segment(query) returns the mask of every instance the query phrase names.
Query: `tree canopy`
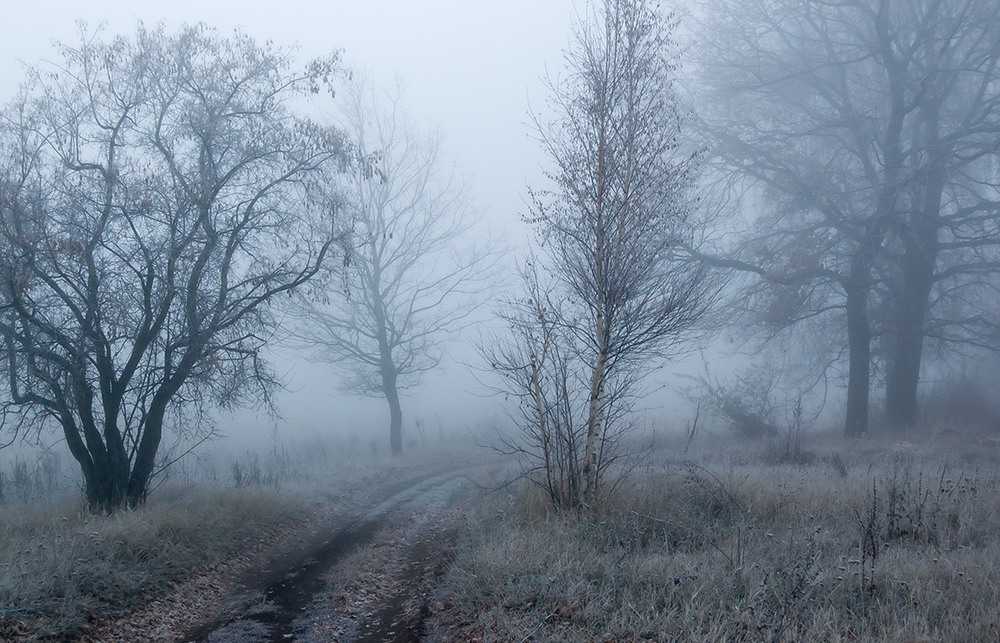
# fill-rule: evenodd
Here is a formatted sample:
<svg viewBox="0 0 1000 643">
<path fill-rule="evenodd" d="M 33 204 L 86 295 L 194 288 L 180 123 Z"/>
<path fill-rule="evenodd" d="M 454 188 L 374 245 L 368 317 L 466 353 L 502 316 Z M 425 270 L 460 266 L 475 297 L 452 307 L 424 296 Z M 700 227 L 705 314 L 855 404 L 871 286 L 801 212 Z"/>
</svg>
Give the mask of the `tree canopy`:
<svg viewBox="0 0 1000 643">
<path fill-rule="evenodd" d="M 132 36 L 105 39 L 103 33 L 83 30 L 80 45 L 59 45 L 60 63 L 34 66 L 18 97 L 0 115 L 0 337 L 3 343 L 2 373 L 9 391 L 3 406 L 5 427 L 25 429 L 57 425 L 83 473 L 89 505 L 107 510 L 144 501 L 169 414 L 195 414 L 212 405 L 229 406 L 245 400 L 253 390 L 267 394 L 276 381 L 259 353 L 271 326 L 274 298 L 303 284 L 315 274 L 338 236 L 339 197 L 329 189 L 331 176 L 344 167 L 347 157 L 342 133 L 297 115 L 297 101 L 319 91 L 336 70 L 336 58 L 319 60 L 298 71 L 289 52 L 238 33 L 226 38 L 201 24 L 172 33 L 140 26 Z"/>
</svg>

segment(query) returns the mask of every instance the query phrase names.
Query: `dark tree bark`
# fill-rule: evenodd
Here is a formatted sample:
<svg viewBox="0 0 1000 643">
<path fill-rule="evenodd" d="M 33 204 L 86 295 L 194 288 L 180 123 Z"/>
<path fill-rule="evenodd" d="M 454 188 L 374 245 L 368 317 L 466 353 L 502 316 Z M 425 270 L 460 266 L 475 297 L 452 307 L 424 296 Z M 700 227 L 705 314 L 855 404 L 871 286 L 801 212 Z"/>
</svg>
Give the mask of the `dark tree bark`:
<svg viewBox="0 0 1000 643">
<path fill-rule="evenodd" d="M 0 335 L 7 392 L 2 411 L 17 429 L 43 429 L 56 422 L 82 472 L 88 506 L 106 512 L 145 501 L 165 436 L 197 430 L 207 408 L 237 405 L 252 396 L 266 401 L 276 382 L 261 357 L 264 338 L 272 334 L 275 321 L 269 311 L 277 297 L 305 284 L 317 272 L 337 236 L 336 197 L 329 186 L 346 161 L 341 133 L 302 119 L 291 109 L 336 71 L 333 60 L 316 61 L 300 74 L 292 71 L 288 52 L 239 35 L 225 39 L 203 26 L 189 27 L 174 35 L 139 27 L 134 36 L 105 43 L 85 32 L 80 47 L 61 46 L 62 65 L 37 67 L 21 95 L 4 110 L 0 133 Z"/>
<path fill-rule="evenodd" d="M 945 183 L 945 170 L 939 165 L 929 170 L 922 184 L 916 209 L 911 212 L 906 225 L 901 234 L 903 249 L 900 265 L 901 279 L 898 290 L 890 301 L 892 325 L 888 332 L 890 352 L 886 366 L 886 412 L 890 426 L 898 428 L 912 427 L 918 420 L 919 385 L 929 303 L 935 280 L 935 270 L 938 260 L 941 198 Z"/>
<path fill-rule="evenodd" d="M 395 456 L 402 455 L 403 451 L 402 430 L 402 412 L 398 390 L 396 386 L 396 378 L 394 370 L 390 366 L 389 369 L 383 372 L 384 392 L 390 411 L 390 423 L 389 430 L 391 455 Z"/>
<path fill-rule="evenodd" d="M 846 310 L 849 356 L 849 367 L 845 425 L 844 432 L 847 437 L 858 437 L 868 432 L 868 421 L 871 375 L 871 331 L 868 313 L 868 298 L 870 290 L 870 262 L 864 257 L 859 257 L 852 268 L 851 278 L 846 287 Z"/>
</svg>

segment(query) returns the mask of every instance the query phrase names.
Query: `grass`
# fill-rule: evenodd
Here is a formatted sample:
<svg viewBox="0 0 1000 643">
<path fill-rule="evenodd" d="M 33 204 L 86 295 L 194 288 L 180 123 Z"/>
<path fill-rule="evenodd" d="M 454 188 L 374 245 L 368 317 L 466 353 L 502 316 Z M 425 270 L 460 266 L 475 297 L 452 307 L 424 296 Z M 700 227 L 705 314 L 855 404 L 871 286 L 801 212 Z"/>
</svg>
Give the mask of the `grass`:
<svg viewBox="0 0 1000 643">
<path fill-rule="evenodd" d="M 395 484 L 422 470 L 445 468 L 457 458 L 454 452 L 419 450 L 401 460 L 359 449 L 352 443 L 314 437 L 289 446 L 276 443 L 261 453 L 245 451 L 193 459 L 174 469 L 170 478 L 153 492 L 145 506 L 109 516 L 85 512 L 71 472 L 59 472 L 55 466 L 40 467 L 23 457 L 14 458 L 2 473 L 0 503 L 0 640 L 86 640 L 97 627 L 159 597 L 206 566 L 243 552 L 247 544 L 318 514 L 330 518 L 368 503 L 387 484 Z M 60 489 L 54 480 L 66 482 Z"/>
<path fill-rule="evenodd" d="M 77 502 L 34 508 L 30 506 L 5 507 L 0 515 L 0 639 L 60 639 L 80 636 L 99 619 L 114 617 L 163 591 L 196 568 L 234 553 L 245 541 L 296 515 L 306 505 L 302 495 L 266 489 L 195 489 L 173 488 L 167 495 L 137 510 L 120 512 L 112 516 L 97 516 L 81 511 Z"/>
<path fill-rule="evenodd" d="M 634 474 L 592 513 L 552 513 L 538 489 L 527 483 L 508 488 L 469 516 L 464 540 L 437 596 L 448 608 L 436 617 L 435 630 L 452 637 L 490 641 L 870 641 L 967 641 L 1000 639 L 1000 466 L 993 446 L 963 444 L 922 446 L 869 443 L 824 444 L 797 464 L 783 463 L 766 449 L 748 449 L 747 443 L 704 445 L 700 454 L 686 462 L 663 459 Z M 675 445 L 661 445 L 660 454 L 683 451 Z"/>
<path fill-rule="evenodd" d="M 967 641 L 1000 639 L 1000 442 L 989 439 L 823 441 L 813 435 L 793 453 L 761 443 L 705 438 L 686 456 L 684 441 L 659 443 L 644 468 L 635 471 L 591 512 L 552 512 L 539 488 L 523 482 L 506 487 L 470 509 L 454 560 L 436 592 L 426 631 L 430 640 L 531 641 Z M 308 515 L 319 506 L 340 512 L 370 502 L 381 488 L 422 471 L 444 468 L 469 459 L 469 453 L 423 451 L 400 460 L 352 451 L 323 442 L 308 442 L 295 449 L 273 448 L 263 454 L 243 453 L 179 470 L 141 509 L 97 517 L 81 510 L 81 500 L 59 501 L 48 480 L 59 478 L 52 466 L 36 474 L 17 461 L 7 471 L 5 500 L 0 502 L 0 640 L 82 639 L 102 622 L 158 597 L 199 569 L 242 550 L 247 541 Z"/>
</svg>

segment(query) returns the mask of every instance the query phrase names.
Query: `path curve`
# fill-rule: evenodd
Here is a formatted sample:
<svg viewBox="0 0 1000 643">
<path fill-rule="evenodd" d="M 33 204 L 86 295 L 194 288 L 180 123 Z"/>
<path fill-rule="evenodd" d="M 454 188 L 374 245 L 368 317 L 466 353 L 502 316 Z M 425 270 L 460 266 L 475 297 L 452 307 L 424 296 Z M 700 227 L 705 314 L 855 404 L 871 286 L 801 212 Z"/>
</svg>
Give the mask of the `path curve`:
<svg viewBox="0 0 1000 643">
<path fill-rule="evenodd" d="M 337 524 L 322 527 L 291 549 L 274 557 L 264 566 L 245 573 L 236 585 L 228 605 L 238 607 L 190 629 L 179 641 L 194 643 L 330 640 L 331 628 L 336 629 L 338 640 L 407 642 L 420 640 L 420 625 L 430 609 L 426 603 L 426 580 L 439 574 L 447 560 L 447 550 L 456 533 L 455 526 L 443 518 L 460 496 L 474 486 L 469 479 L 482 465 L 441 474 L 427 474 L 396 486 L 384 500 L 371 509 Z M 392 586 L 366 603 L 364 614 L 350 614 L 350 602 L 341 591 L 339 605 L 330 603 L 331 576 L 339 562 L 379 537 L 397 540 Z M 415 524 L 409 529 L 399 528 L 406 520 Z"/>
</svg>

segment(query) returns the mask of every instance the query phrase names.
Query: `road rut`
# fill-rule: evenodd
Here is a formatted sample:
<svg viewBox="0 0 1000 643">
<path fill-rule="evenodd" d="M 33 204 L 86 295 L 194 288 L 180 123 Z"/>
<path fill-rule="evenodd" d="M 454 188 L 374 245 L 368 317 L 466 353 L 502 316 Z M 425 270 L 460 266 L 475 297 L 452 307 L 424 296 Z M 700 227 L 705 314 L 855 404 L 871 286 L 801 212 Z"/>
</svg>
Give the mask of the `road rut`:
<svg viewBox="0 0 1000 643">
<path fill-rule="evenodd" d="M 271 559 L 267 565 L 244 574 L 234 589 L 229 609 L 211 620 L 192 628 L 180 640 L 185 642 L 225 643 L 231 641 L 395 641 L 399 643 L 419 640 L 421 624 L 430 609 L 427 605 L 429 586 L 447 563 L 449 547 L 456 533 L 454 515 L 448 516 L 461 495 L 470 494 L 472 468 L 449 473 L 423 476 L 400 489 L 369 510 L 349 520 L 321 528 L 289 550 Z M 365 555 L 384 556 L 376 565 L 379 581 L 361 579 L 337 577 L 337 566 L 360 548 L 375 543 L 380 550 Z"/>
</svg>

